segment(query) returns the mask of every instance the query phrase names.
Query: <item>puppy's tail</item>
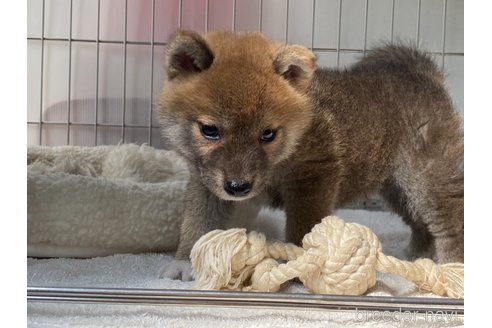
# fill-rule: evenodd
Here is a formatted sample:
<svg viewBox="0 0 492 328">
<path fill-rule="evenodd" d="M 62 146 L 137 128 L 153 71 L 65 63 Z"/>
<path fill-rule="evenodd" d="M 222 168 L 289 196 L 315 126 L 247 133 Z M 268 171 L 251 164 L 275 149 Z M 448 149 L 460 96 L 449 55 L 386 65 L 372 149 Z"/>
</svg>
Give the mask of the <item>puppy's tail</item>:
<svg viewBox="0 0 492 328">
<path fill-rule="evenodd" d="M 444 77 L 443 73 L 438 67 L 430 55 L 418 50 L 416 45 L 408 45 L 400 41 L 395 43 L 386 43 L 372 50 L 368 51 L 367 55 L 352 68 L 355 70 L 373 70 L 371 69 L 396 70 L 421 75 L 425 75 L 431 78 L 440 84 L 444 82 Z"/>
</svg>

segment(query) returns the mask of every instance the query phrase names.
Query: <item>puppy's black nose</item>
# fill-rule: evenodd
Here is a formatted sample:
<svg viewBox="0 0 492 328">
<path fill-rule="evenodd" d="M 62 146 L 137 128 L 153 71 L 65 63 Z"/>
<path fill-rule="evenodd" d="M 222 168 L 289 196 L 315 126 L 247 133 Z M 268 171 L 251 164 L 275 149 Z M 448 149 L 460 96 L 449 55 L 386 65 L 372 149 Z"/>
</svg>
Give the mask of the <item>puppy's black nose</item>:
<svg viewBox="0 0 492 328">
<path fill-rule="evenodd" d="M 250 192 L 251 188 L 251 183 L 247 181 L 241 180 L 229 180 L 231 181 L 226 181 L 224 184 L 224 189 L 228 194 L 233 196 L 238 197 L 244 196 Z"/>
</svg>

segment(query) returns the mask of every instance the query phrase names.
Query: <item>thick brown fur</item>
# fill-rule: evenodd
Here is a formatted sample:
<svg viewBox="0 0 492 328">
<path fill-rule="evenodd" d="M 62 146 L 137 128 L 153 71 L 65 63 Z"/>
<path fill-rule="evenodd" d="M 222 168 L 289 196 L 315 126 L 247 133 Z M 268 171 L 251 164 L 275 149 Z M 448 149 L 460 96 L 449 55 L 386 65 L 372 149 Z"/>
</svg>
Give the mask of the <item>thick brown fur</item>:
<svg viewBox="0 0 492 328">
<path fill-rule="evenodd" d="M 189 198 L 181 233 L 177 259 L 186 259 L 195 241 L 203 234 L 213 229 L 222 228 L 239 204 L 264 205 L 284 208 L 287 215 L 286 236 L 288 241 L 299 243 L 304 235 L 323 217 L 358 197 L 379 192 L 413 230 L 411 246 L 416 257 L 429 253 L 434 246 L 440 262 L 463 261 L 463 138 L 460 119 L 443 84 L 443 75 L 428 56 L 414 49 L 400 45 L 386 45 L 374 50 L 348 70 L 315 69 L 315 54 L 301 46 L 277 44 L 256 33 L 213 32 L 204 36 L 188 31 L 179 31 L 169 40 L 166 67 L 168 78 L 161 96 L 159 113 L 165 139 L 188 161 L 192 175 L 189 185 Z M 251 182 L 251 191 L 242 197 L 232 196 L 224 191 L 224 183 L 232 179 Z M 219 140 L 209 140 L 202 135 L 200 128 L 203 124 L 216 126 L 221 134 Z M 267 143 L 260 141 L 261 134 L 268 129 L 276 130 L 276 139 Z M 166 271 L 165 276 L 177 276 L 178 272 Z"/>
</svg>

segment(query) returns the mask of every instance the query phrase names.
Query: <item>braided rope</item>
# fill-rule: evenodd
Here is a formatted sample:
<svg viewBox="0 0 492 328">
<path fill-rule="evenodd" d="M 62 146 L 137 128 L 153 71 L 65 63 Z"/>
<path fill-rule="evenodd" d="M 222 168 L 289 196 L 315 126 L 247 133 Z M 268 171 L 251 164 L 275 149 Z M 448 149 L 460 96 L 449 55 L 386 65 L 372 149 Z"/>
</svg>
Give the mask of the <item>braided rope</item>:
<svg viewBox="0 0 492 328">
<path fill-rule="evenodd" d="M 457 298 L 464 297 L 463 281 L 464 277 L 464 265 L 460 263 L 437 265 L 429 259 L 421 259 L 414 262 L 404 261 L 383 254 L 377 236 L 367 227 L 354 223 L 346 223 L 333 215 L 325 218 L 318 224 L 303 238 L 303 247 L 278 242 L 267 243 L 264 235 L 256 232 L 246 233 L 246 229 L 216 230 L 202 236 L 192 249 L 191 258 L 196 280 L 194 288 L 207 289 L 222 289 L 264 291 L 277 291 L 283 283 L 298 277 L 307 288 L 316 293 L 348 295 L 360 295 L 376 284 L 376 271 L 397 274 L 415 283 L 420 290 Z M 286 262 L 279 265 L 278 259 Z"/>
</svg>

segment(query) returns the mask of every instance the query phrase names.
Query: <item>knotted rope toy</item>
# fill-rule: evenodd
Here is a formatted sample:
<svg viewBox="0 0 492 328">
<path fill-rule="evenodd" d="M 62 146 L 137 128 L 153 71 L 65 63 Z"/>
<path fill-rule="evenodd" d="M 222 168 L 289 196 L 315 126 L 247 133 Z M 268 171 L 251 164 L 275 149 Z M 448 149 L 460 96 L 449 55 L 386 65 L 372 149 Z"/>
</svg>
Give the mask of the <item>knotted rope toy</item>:
<svg viewBox="0 0 492 328">
<path fill-rule="evenodd" d="M 436 264 L 431 259 L 420 259 L 413 262 L 405 261 L 383 254 L 378 238 L 368 227 L 354 223 L 347 223 L 334 216 L 327 216 L 303 238 L 303 247 L 278 242 L 268 243 L 264 235 L 253 231 L 247 234 L 245 229 L 214 230 L 201 237 L 194 246 L 191 252 L 191 259 L 196 281 L 194 287 L 200 289 L 222 289 L 252 291 L 278 291 L 282 283 L 298 277 L 307 288 L 316 293 L 347 295 L 361 295 L 376 283 L 376 271 L 399 275 L 416 284 L 421 291 L 431 292 L 438 295 L 459 298 L 464 298 L 464 263 Z M 279 265 L 278 259 L 287 261 Z"/>
</svg>

